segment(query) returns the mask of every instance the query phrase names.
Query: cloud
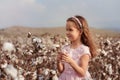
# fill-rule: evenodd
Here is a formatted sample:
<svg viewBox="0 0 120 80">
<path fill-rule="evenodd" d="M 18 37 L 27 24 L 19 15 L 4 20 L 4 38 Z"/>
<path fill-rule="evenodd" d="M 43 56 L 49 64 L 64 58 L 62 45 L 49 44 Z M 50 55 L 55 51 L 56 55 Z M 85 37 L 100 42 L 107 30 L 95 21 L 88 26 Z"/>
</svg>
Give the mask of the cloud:
<svg viewBox="0 0 120 80">
<path fill-rule="evenodd" d="M 36 2 L 36 0 L 5 0 L 1 2 L 0 3 L 0 26 L 4 26 L 15 25 L 31 25 L 29 24 L 33 22 L 34 24 L 34 21 L 33 21 L 37 16 L 38 15 L 44 11 L 45 7 L 45 6 L 41 4 Z"/>
</svg>

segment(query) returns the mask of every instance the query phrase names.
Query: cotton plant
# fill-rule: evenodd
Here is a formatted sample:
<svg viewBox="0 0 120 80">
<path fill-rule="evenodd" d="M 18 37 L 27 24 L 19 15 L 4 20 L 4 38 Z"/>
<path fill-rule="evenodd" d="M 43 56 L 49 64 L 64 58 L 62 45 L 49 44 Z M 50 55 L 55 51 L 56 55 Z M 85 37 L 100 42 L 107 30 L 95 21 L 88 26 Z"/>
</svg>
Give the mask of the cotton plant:
<svg viewBox="0 0 120 80">
<path fill-rule="evenodd" d="M 37 74 L 38 78 L 38 80 L 45 79 L 49 79 L 51 76 L 50 77 L 51 67 L 53 71 L 52 74 L 51 72 L 53 80 L 58 80 L 53 78 L 54 77 L 59 77 L 57 76 L 56 75 L 57 70 L 56 63 L 56 57 L 58 49 L 59 49 L 63 46 L 61 45 L 68 45 L 69 43 L 67 38 L 65 37 L 56 36 L 57 38 L 58 39 L 53 38 L 55 37 L 48 34 L 41 37 L 32 36 L 34 35 L 30 32 L 29 32 L 26 37 L 27 38 L 15 39 L 13 40 L 15 41 L 8 42 L 8 38 L 5 38 L 3 35 L 3 39 L 1 41 L 2 46 L 1 47 L 2 50 L 0 54 L 0 62 L 3 59 L 10 61 L 10 63 L 9 65 L 15 65 L 15 67 L 13 68 L 17 69 L 18 75 L 18 80 L 34 80 L 31 78 L 31 79 L 27 77 L 31 77 L 32 77 L 34 72 L 36 71 L 36 68 L 40 68 L 39 67 L 43 69 L 42 74 Z M 89 70 L 93 70 L 91 71 L 90 71 L 93 78 L 93 79 L 98 80 L 106 80 L 110 78 L 112 80 L 119 80 L 120 76 L 119 77 L 120 56 L 119 58 L 120 48 L 120 42 L 119 37 L 115 38 L 107 37 L 102 37 L 102 36 L 98 34 L 97 38 L 100 45 L 99 52 L 97 53 L 101 53 L 98 56 L 90 60 L 94 62 L 92 63 L 90 62 Z M 15 47 L 13 48 L 3 47 L 6 42 L 11 44 Z M 7 63 L 1 66 L 1 67 L 4 67 L 8 65 L 9 64 Z M 2 70 L 4 69 L 2 68 L 1 69 L 1 76 L 4 72 Z M 5 76 L 7 80 L 8 75 L 6 73 Z M 19 68 L 17 67 L 21 67 L 20 72 L 19 74 Z M 13 49 L 17 49 L 16 50 L 15 52 L 11 52 L 15 50 Z M 36 45 L 33 45 L 33 43 L 36 43 Z M 50 70 L 44 70 L 48 68 Z M 54 64 L 53 62 L 55 62 L 55 64 Z M 110 63 L 111 65 L 111 66 L 109 65 Z M 31 40 L 34 39 L 33 41 Z M 15 42 L 18 41 L 17 43 Z M 34 50 L 36 49 L 37 51 Z M 97 63 L 98 65 L 95 64 Z M 17 60 L 18 58 L 18 62 Z M 55 65 L 55 67 L 53 66 Z M 35 75 L 34 77 L 36 77 Z M 15 55 L 17 56 L 14 56 Z M 48 66 L 49 65 L 51 66 Z"/>
</svg>

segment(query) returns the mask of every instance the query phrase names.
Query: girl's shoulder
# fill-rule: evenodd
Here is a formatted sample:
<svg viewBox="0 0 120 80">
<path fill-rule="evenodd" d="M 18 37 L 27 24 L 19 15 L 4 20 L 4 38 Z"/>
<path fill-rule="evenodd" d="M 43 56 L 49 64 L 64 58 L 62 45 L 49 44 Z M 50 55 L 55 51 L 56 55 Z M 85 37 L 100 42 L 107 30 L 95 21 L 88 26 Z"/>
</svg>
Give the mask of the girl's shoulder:
<svg viewBox="0 0 120 80">
<path fill-rule="evenodd" d="M 79 47 L 85 50 L 89 50 L 89 47 L 83 44 Z"/>
<path fill-rule="evenodd" d="M 89 47 L 83 44 L 77 49 L 82 53 L 80 54 L 87 54 L 91 55 L 90 52 Z"/>
</svg>

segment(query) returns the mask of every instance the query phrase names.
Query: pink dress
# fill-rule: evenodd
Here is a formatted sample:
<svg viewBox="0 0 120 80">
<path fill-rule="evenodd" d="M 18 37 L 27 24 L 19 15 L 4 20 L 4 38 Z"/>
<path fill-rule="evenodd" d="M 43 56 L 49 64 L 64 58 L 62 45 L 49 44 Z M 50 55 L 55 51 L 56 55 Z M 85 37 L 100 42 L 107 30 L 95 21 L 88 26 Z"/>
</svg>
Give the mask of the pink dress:
<svg viewBox="0 0 120 80">
<path fill-rule="evenodd" d="M 63 62 L 63 63 L 65 67 L 64 71 L 63 71 L 59 77 L 59 80 L 91 80 L 91 77 L 87 69 L 86 74 L 86 76 L 84 77 L 80 77 L 72 67 L 67 63 Z M 80 45 L 78 48 L 74 49 L 70 48 L 70 45 L 67 45 L 63 47 L 62 50 L 63 51 L 65 52 L 66 50 L 66 53 L 70 55 L 73 59 L 74 61 L 75 59 L 75 61 L 79 66 L 80 61 L 80 57 L 85 54 L 87 54 L 91 56 L 90 52 L 88 47 L 84 45 Z"/>
</svg>

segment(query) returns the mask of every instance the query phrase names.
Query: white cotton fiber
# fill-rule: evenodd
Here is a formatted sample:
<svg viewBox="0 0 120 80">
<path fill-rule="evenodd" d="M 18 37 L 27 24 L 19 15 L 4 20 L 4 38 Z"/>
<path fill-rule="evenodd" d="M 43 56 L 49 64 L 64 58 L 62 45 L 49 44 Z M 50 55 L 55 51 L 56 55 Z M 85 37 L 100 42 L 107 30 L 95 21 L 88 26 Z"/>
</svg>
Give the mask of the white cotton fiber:
<svg viewBox="0 0 120 80">
<path fill-rule="evenodd" d="M 5 42 L 4 44 L 3 42 L 3 48 L 2 46 L 3 51 L 7 51 L 10 52 L 15 50 L 15 48 L 13 44 L 9 42 Z"/>
</svg>

